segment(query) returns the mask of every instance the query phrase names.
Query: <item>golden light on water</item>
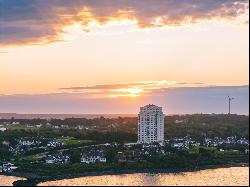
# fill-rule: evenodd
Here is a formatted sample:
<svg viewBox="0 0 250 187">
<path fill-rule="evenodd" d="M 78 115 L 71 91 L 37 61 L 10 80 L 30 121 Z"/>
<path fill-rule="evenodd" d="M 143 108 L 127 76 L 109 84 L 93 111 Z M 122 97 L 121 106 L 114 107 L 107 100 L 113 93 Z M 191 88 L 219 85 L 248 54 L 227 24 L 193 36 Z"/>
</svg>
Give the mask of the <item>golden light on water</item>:
<svg viewBox="0 0 250 187">
<path fill-rule="evenodd" d="M 211 169 L 203 170 L 195 172 L 185 172 L 177 174 L 169 173 L 161 173 L 156 174 L 142 173 L 133 174 L 115 175 L 92 176 L 79 178 L 59 180 L 57 181 L 51 181 L 38 184 L 38 186 L 66 186 L 70 185 L 77 186 L 130 186 L 247 186 L 249 183 L 249 167 L 232 167 L 230 168 L 225 168 Z"/>
</svg>

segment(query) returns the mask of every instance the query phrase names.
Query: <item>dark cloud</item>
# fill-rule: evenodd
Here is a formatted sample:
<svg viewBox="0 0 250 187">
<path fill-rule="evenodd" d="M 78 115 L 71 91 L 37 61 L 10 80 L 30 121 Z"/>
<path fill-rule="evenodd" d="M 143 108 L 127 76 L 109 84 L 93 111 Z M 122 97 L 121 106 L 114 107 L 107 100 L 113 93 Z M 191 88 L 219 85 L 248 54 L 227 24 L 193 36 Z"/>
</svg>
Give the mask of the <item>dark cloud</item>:
<svg viewBox="0 0 250 187">
<path fill-rule="evenodd" d="M 0 0 L 0 45 L 16 45 L 48 43 L 60 40 L 60 35 L 63 31 L 64 27 L 73 23 L 78 22 L 84 26 L 93 20 L 95 20 L 103 24 L 114 18 L 123 19 L 123 18 L 132 19 L 136 19 L 139 27 L 155 27 L 167 25 L 171 25 L 176 26 L 185 23 L 195 23 L 203 20 L 218 19 L 232 19 L 242 14 L 248 10 L 248 0 L 156 0 L 71 0 Z M 155 21 L 158 17 L 158 22 Z"/>
</svg>

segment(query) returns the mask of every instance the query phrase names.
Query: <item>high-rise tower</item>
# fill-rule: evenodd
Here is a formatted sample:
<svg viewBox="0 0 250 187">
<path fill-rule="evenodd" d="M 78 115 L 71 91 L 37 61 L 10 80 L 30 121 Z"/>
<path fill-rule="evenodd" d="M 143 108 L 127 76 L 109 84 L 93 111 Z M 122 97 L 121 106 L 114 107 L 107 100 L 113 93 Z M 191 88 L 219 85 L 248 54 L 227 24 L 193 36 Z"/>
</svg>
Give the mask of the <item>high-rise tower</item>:
<svg viewBox="0 0 250 187">
<path fill-rule="evenodd" d="M 162 111 L 162 107 L 159 107 L 155 105 L 147 105 L 145 106 L 140 108 L 140 112 L 138 116 L 138 143 L 149 143 L 158 142 L 162 144 L 164 143 L 164 115 Z"/>
</svg>

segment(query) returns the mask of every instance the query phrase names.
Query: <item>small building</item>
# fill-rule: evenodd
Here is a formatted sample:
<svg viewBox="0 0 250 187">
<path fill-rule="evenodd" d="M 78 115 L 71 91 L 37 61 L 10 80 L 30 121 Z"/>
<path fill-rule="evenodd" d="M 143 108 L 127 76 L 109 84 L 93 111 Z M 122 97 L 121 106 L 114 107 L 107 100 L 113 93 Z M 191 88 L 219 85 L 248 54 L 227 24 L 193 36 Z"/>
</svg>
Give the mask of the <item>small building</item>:
<svg viewBox="0 0 250 187">
<path fill-rule="evenodd" d="M 249 154 L 249 149 L 245 149 L 245 154 Z"/>
<path fill-rule="evenodd" d="M 12 122 L 12 125 L 19 125 L 21 123 L 19 122 L 14 122 L 16 121 Z"/>
<path fill-rule="evenodd" d="M 131 148 L 133 146 L 138 145 L 138 143 L 125 143 L 124 146 L 126 148 Z"/>
<path fill-rule="evenodd" d="M 47 143 L 48 148 L 49 147 L 60 147 L 64 145 L 64 143 L 59 141 L 54 140 Z"/>
<path fill-rule="evenodd" d="M 40 124 L 35 126 L 38 128 L 42 127 L 42 124 Z"/>
<path fill-rule="evenodd" d="M 106 163 L 106 158 L 104 154 L 102 153 L 104 152 L 98 151 L 91 151 L 87 153 L 83 153 L 81 157 L 81 163 L 87 163 L 85 164 L 96 163 Z"/>
<path fill-rule="evenodd" d="M 9 152 L 14 155 L 21 155 L 25 153 L 29 150 L 29 147 L 20 145 L 19 144 L 14 147 L 10 146 L 9 148 Z"/>
<path fill-rule="evenodd" d="M 185 121 L 183 120 L 175 120 L 174 123 L 176 124 L 183 123 Z"/>
<path fill-rule="evenodd" d="M 2 132 L 6 131 L 7 129 L 3 127 L 1 127 L 0 130 Z"/>
<path fill-rule="evenodd" d="M 7 163 L 3 163 L 1 167 L 0 165 L 0 172 L 7 173 L 11 173 L 18 168 L 19 167 L 17 167 L 13 164 L 9 162 Z"/>
<path fill-rule="evenodd" d="M 122 152 L 118 152 L 117 155 L 117 159 L 118 163 L 123 163 L 127 161 L 125 154 Z"/>
<path fill-rule="evenodd" d="M 182 150 L 188 150 L 189 148 L 190 147 L 186 144 L 188 143 L 182 142 L 178 143 L 175 143 L 171 144 L 172 149 L 173 148 L 176 148 Z"/>
<path fill-rule="evenodd" d="M 68 155 L 58 154 L 48 154 L 46 158 L 45 159 L 45 163 L 48 164 L 64 164 L 69 162 L 70 158 Z"/>
<path fill-rule="evenodd" d="M 8 141 L 2 141 L 2 145 L 9 146 L 10 144 L 10 142 Z"/>
</svg>

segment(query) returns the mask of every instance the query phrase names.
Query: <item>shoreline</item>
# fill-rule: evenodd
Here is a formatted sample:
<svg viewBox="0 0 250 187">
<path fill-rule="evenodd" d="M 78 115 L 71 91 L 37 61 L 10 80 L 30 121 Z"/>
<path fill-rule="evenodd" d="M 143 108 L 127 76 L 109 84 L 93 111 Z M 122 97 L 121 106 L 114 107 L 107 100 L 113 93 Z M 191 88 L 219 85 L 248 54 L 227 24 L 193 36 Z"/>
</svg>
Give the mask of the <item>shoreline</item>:
<svg viewBox="0 0 250 187">
<path fill-rule="evenodd" d="M 26 178 L 26 180 L 18 180 L 13 182 L 13 186 L 35 186 L 40 183 L 59 180 L 78 178 L 92 176 L 114 175 L 128 174 L 143 173 L 176 173 L 176 174 L 184 172 L 194 172 L 209 169 L 225 168 L 236 167 L 249 167 L 249 163 L 232 163 L 234 164 L 213 165 L 201 166 L 194 168 L 190 168 L 170 169 L 156 169 L 158 168 L 152 169 L 154 168 L 148 169 L 135 169 L 113 170 L 109 170 L 97 172 L 83 172 L 75 174 L 65 174 L 57 176 L 40 176 L 36 174 L 28 173 L 15 173 L 4 175 L 7 176 L 13 176 L 17 177 Z"/>
</svg>

